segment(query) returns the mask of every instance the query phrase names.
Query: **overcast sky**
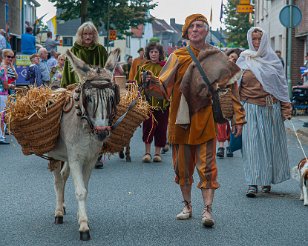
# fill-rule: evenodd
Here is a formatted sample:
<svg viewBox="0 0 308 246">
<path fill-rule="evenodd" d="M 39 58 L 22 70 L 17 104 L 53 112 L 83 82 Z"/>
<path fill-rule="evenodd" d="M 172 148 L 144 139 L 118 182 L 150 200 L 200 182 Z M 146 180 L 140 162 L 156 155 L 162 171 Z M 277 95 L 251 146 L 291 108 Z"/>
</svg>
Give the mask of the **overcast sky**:
<svg viewBox="0 0 308 246">
<path fill-rule="evenodd" d="M 175 18 L 177 24 L 183 24 L 186 16 L 195 13 L 199 13 L 204 14 L 210 21 L 210 13 L 212 7 L 212 23 L 213 24 L 209 23 L 214 29 L 219 28 L 221 24 L 219 19 L 220 17 L 220 12 L 221 0 L 155 0 L 152 2 L 157 2 L 158 6 L 150 13 L 157 18 L 166 20 L 167 23 L 169 23 L 170 18 Z M 52 4 L 46 0 L 37 0 L 41 5 L 41 7 L 37 8 L 37 16 L 40 17 L 48 12 L 48 15 L 44 19 L 45 22 L 54 16 L 56 11 Z M 223 0 L 225 5 L 228 0 Z"/>
</svg>

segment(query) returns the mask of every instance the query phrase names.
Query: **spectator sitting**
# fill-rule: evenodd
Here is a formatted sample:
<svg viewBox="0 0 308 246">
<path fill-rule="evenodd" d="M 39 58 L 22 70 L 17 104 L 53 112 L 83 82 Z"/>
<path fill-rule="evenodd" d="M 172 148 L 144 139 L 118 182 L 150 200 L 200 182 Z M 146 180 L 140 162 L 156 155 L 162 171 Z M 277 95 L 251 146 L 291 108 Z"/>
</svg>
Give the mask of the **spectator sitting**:
<svg viewBox="0 0 308 246">
<path fill-rule="evenodd" d="M 55 89 L 60 88 L 60 82 L 61 82 L 64 65 L 65 60 L 65 56 L 63 53 L 61 56 L 61 53 L 58 57 L 58 61 L 56 66 L 52 68 L 50 73 L 51 83 L 51 89 Z"/>
<path fill-rule="evenodd" d="M 22 34 L 21 39 L 21 52 L 22 54 L 26 54 L 31 55 L 36 53 L 36 49 L 35 46 L 36 42 L 35 38 L 32 34 L 33 30 L 32 27 L 27 27 L 26 29 L 26 33 Z"/>
<path fill-rule="evenodd" d="M 50 53 L 50 57 L 47 61 L 47 65 L 48 65 L 50 71 L 53 67 L 56 67 L 58 62 L 57 60 L 59 55 L 55 50 L 52 50 Z"/>
<path fill-rule="evenodd" d="M 42 77 L 40 69 L 38 65 L 39 63 L 39 56 L 36 54 L 34 54 L 30 56 L 30 60 L 32 64 L 29 66 L 27 70 L 26 81 L 29 81 L 29 84 L 32 85 L 36 86 L 38 87 L 42 85 Z"/>
<path fill-rule="evenodd" d="M 2 50 L 6 48 L 7 47 L 6 42 L 5 33 L 7 33 L 3 30 L 5 29 L 0 29 L 0 50 Z"/>
<path fill-rule="evenodd" d="M 61 44 L 60 43 L 60 41 L 56 40 L 52 40 L 52 33 L 53 32 L 49 31 L 47 33 L 47 38 L 45 42 L 45 46 L 48 52 L 51 53 L 51 51 L 55 51 L 56 53 L 57 49 L 57 45 Z"/>
<path fill-rule="evenodd" d="M 42 77 L 42 81 L 43 85 L 48 86 L 50 82 L 50 70 L 47 64 L 47 61 L 48 53 L 46 49 L 47 48 L 40 48 L 38 52 L 38 54 L 40 58 L 40 63 L 37 65 L 39 66 Z"/>
</svg>

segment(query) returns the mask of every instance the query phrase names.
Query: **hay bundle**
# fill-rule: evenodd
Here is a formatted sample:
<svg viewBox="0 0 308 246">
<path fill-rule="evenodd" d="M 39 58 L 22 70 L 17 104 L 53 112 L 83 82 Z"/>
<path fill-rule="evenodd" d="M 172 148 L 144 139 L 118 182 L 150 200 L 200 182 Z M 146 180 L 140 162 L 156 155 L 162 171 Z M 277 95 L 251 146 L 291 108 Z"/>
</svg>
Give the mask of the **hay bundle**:
<svg viewBox="0 0 308 246">
<path fill-rule="evenodd" d="M 17 93 L 16 97 L 9 96 L 6 107 L 6 114 L 5 118 L 9 131 L 13 133 L 18 142 L 22 146 L 22 150 L 25 155 L 35 154 L 41 155 L 53 149 L 60 131 L 60 123 L 63 106 L 66 100 L 66 91 L 61 91 L 56 93 L 49 88 L 42 87 L 38 88 L 32 88 L 24 93 Z"/>
<path fill-rule="evenodd" d="M 129 144 L 130 140 L 138 126 L 145 120 L 149 118 L 150 110 L 150 106 L 147 101 L 143 100 L 138 90 L 138 85 L 131 83 L 127 85 L 127 91 L 121 94 L 120 102 L 117 107 L 117 113 L 113 121 L 114 124 L 119 117 L 123 115 L 133 100 L 137 100 L 136 104 L 127 114 L 123 120 L 111 134 L 111 135 L 103 145 L 102 153 L 110 153 L 112 154 L 120 151 Z"/>
</svg>

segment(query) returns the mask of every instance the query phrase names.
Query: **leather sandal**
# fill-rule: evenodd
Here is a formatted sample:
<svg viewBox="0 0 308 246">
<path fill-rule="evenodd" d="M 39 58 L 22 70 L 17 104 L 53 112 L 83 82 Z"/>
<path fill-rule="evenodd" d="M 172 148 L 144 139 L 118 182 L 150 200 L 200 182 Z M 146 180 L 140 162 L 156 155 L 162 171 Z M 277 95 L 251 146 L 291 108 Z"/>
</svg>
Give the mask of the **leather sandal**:
<svg viewBox="0 0 308 246">
<path fill-rule="evenodd" d="M 213 227 L 215 223 L 212 217 L 212 205 L 205 205 L 202 215 L 202 219 L 201 221 L 203 226 L 208 227 Z M 209 214 L 210 216 L 206 215 Z"/>
<path fill-rule="evenodd" d="M 217 152 L 216 156 L 220 158 L 224 158 L 224 149 L 225 151 L 224 147 L 219 147 L 217 151 Z"/>
<path fill-rule="evenodd" d="M 184 207 L 182 211 L 178 214 L 177 213 L 176 219 L 179 220 L 186 220 L 191 218 L 192 216 L 192 210 L 191 201 L 188 201 L 190 202 L 184 200 L 183 203 L 184 203 Z"/>
<path fill-rule="evenodd" d="M 252 198 L 256 197 L 257 191 L 258 193 L 258 189 L 257 185 L 249 185 L 248 188 L 246 195 L 247 197 Z"/>
<path fill-rule="evenodd" d="M 155 154 L 153 158 L 153 162 L 161 162 L 162 160 L 161 156 L 159 154 Z"/>
<path fill-rule="evenodd" d="M 143 156 L 142 161 L 145 163 L 150 163 L 152 158 L 150 153 L 147 153 Z"/>
<path fill-rule="evenodd" d="M 267 186 L 263 186 L 261 187 L 261 191 L 264 193 L 270 193 L 271 189 L 271 186 L 269 185 Z"/>
</svg>

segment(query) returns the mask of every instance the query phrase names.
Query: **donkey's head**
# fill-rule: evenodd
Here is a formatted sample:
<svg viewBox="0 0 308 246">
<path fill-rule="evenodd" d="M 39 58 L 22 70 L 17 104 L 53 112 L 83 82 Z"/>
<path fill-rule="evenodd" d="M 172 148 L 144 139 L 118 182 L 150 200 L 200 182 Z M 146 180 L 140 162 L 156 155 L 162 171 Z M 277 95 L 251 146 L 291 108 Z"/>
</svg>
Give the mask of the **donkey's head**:
<svg viewBox="0 0 308 246">
<path fill-rule="evenodd" d="M 98 136 L 98 139 L 102 141 L 109 135 L 113 118 L 116 112 L 116 106 L 119 102 L 119 91 L 118 86 L 113 82 L 113 72 L 120 53 L 120 49 L 115 49 L 109 56 L 104 68 L 95 68 L 88 65 L 74 55 L 68 50 L 67 52 L 67 56 L 71 63 L 80 80 L 80 86 L 75 90 L 75 94 L 74 96 L 76 101 L 80 100 L 80 103 L 76 107 L 78 115 L 83 119 L 87 120 L 88 124 L 93 132 Z"/>
</svg>

